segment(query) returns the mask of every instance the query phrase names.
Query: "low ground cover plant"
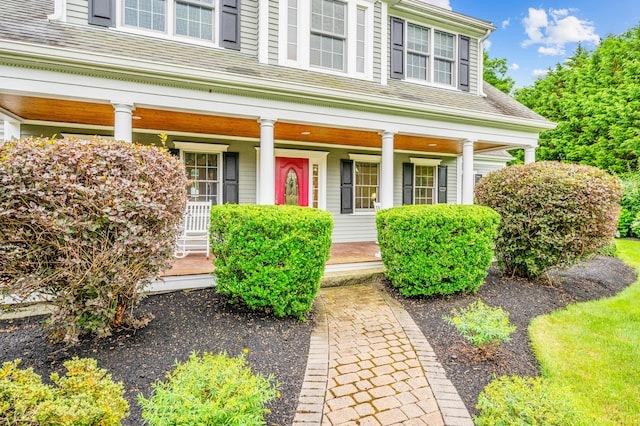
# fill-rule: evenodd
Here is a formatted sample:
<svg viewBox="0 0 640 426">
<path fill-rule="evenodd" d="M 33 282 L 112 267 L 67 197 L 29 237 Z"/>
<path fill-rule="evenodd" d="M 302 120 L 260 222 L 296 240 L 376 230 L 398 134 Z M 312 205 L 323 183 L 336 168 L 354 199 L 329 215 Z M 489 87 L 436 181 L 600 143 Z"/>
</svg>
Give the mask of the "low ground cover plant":
<svg viewBox="0 0 640 426">
<path fill-rule="evenodd" d="M 228 205 L 214 206 L 211 211 L 210 233 L 217 279 L 217 292 L 230 298 L 231 303 L 242 302 L 250 308 L 270 312 L 279 317 L 294 316 L 301 318 L 311 309 L 313 300 L 317 293 L 329 254 L 333 221 L 331 214 L 324 211 L 295 206 Z"/>
<path fill-rule="evenodd" d="M 490 208 L 479 206 L 440 204 L 396 207 L 378 212 L 376 218 L 379 245 L 383 262 L 387 270 L 387 277 L 403 296 L 425 296 L 435 294 L 450 294 L 458 292 L 474 293 L 483 282 L 492 259 L 492 247 L 500 216 Z"/>
<path fill-rule="evenodd" d="M 179 425 L 208 425 L 251 426 L 264 424 L 264 414 L 268 411 L 264 405 L 278 397 L 277 386 L 272 376 L 265 377 L 253 374 L 242 356 L 232 358 L 224 354 L 204 353 L 201 358 L 194 351 L 185 363 L 176 362 L 175 370 L 167 374 L 167 380 L 153 384 L 153 394 L 148 400 L 142 395 L 138 395 L 138 400 L 143 409 L 142 417 L 150 426 Z"/>
<path fill-rule="evenodd" d="M 534 377 L 503 376 L 488 384 L 478 397 L 478 403 L 476 408 L 480 410 L 480 414 L 474 417 L 475 425 L 480 426 L 536 425 L 563 426 L 585 426 L 594 424 L 593 419 L 576 409 L 566 389 L 547 381 L 540 377 Z"/>
<path fill-rule="evenodd" d="M 619 179 L 595 167 L 553 162 L 541 162 L 525 165 L 515 165 L 490 173 L 476 184 L 476 197 L 479 204 L 493 208 L 502 216 L 495 244 L 495 254 L 501 270 L 506 274 L 529 278 L 536 278 L 553 266 L 567 266 L 598 252 L 609 245 L 615 236 L 620 208 L 619 204 L 622 191 Z"/>
<path fill-rule="evenodd" d="M 169 265 L 186 197 L 186 178 L 179 160 L 169 154 L 165 149 L 116 141 L 36 138 L 5 142 L 0 149 L 0 290 L 20 298 L 47 297 L 58 309 L 49 319 L 52 339 L 75 343 L 81 334 L 90 333 L 105 335 L 122 323 L 138 324 L 131 311 L 142 296 L 140 290 Z"/>
<path fill-rule="evenodd" d="M 500 307 L 489 307 L 480 300 L 478 300 L 464 308 L 452 310 L 450 316 L 443 316 L 443 320 L 447 323 L 454 326 L 463 337 L 475 346 L 483 349 L 486 355 L 494 354 L 499 344 L 510 340 L 510 336 L 517 328 L 509 322 L 509 313 L 505 311 Z"/>
<path fill-rule="evenodd" d="M 18 368 L 20 360 L 3 363 L 0 373 L 0 424 L 9 426 L 28 425 L 45 425 L 102 426 L 119 425 L 124 418 L 128 417 L 129 406 L 124 397 L 124 389 L 122 383 L 115 383 L 106 371 L 98 368 L 95 360 L 88 358 L 80 359 L 76 357 L 64 363 L 67 373 L 62 377 L 55 373 L 50 376 L 53 385 L 42 384 L 41 377 L 30 368 L 25 370 Z"/>
</svg>

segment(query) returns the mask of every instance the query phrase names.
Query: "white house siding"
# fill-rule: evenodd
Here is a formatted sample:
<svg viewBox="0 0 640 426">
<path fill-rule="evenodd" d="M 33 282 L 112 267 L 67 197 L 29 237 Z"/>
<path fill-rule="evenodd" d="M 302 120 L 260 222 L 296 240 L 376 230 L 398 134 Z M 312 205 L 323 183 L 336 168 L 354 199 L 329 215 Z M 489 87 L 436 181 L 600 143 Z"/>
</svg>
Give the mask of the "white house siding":
<svg viewBox="0 0 640 426">
<path fill-rule="evenodd" d="M 505 167 L 505 162 L 509 160 L 505 158 L 501 160 L 491 160 L 475 159 L 474 164 L 474 174 L 480 174 L 483 176 L 485 176 L 491 172 Z"/>
<path fill-rule="evenodd" d="M 84 25 L 88 25 L 88 0 L 67 0 L 66 7 L 67 18 L 67 22 L 75 24 Z"/>
<path fill-rule="evenodd" d="M 258 52 L 258 0 L 254 1 L 242 1 L 241 4 L 240 18 L 241 22 L 240 24 L 241 40 L 241 52 L 254 56 L 257 56 Z"/>
<path fill-rule="evenodd" d="M 243 142 L 221 142 L 229 145 L 228 152 L 239 152 L 239 204 L 256 204 L 256 147 L 259 143 Z"/>
<path fill-rule="evenodd" d="M 456 203 L 458 188 L 457 175 L 458 177 L 457 168 L 457 157 L 445 157 L 440 165 L 447 166 L 447 202 L 450 204 L 454 204 Z"/>
<path fill-rule="evenodd" d="M 269 3 L 269 50 L 268 60 L 269 64 L 279 64 L 279 59 L 278 46 L 279 40 L 278 36 L 279 32 L 279 0 L 270 0 Z"/>
<path fill-rule="evenodd" d="M 381 74 L 384 70 L 381 70 L 381 60 L 383 52 L 381 52 L 382 24 L 382 6 L 380 2 L 376 2 L 374 5 L 374 18 L 373 41 L 373 80 L 379 82 L 381 78 Z"/>
</svg>

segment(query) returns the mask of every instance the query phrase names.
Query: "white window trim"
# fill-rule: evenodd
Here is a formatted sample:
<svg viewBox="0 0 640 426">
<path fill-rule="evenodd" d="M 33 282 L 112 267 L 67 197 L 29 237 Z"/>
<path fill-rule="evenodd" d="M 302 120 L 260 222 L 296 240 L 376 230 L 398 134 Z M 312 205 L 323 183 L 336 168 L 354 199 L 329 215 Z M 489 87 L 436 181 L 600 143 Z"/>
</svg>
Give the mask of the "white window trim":
<svg viewBox="0 0 640 426">
<path fill-rule="evenodd" d="M 349 159 L 355 161 L 362 162 L 377 163 L 381 163 L 382 158 L 381 155 L 359 154 L 357 154 L 349 153 Z"/>
<path fill-rule="evenodd" d="M 426 166 L 430 166 L 434 167 L 440 165 L 442 159 L 419 158 L 415 157 L 410 157 L 410 162 L 415 165 Z"/>
<path fill-rule="evenodd" d="M 124 4 L 125 0 L 116 0 L 116 30 L 139 35 L 150 36 L 171 40 L 176 40 L 209 47 L 219 47 L 218 42 L 220 26 L 219 12 L 220 6 L 220 0 L 215 0 L 213 6 L 214 12 L 213 37 L 212 41 L 185 36 L 175 34 L 175 4 L 176 0 L 167 0 L 166 28 L 164 32 L 148 29 L 124 25 Z"/>
<path fill-rule="evenodd" d="M 217 205 L 221 205 L 223 197 L 223 167 L 222 154 L 227 151 L 229 146 L 230 145 L 187 142 L 173 142 L 175 148 L 180 149 L 180 159 L 184 165 L 184 151 L 191 152 L 213 154 L 218 154 L 217 164 L 219 177 L 217 185 L 218 187 L 218 196 Z"/>
<path fill-rule="evenodd" d="M 326 204 L 327 202 L 327 161 L 328 151 L 316 151 L 280 148 L 274 148 L 274 171 L 275 169 L 275 157 L 301 158 L 305 158 L 309 160 L 309 173 L 308 180 L 309 190 L 308 194 L 313 194 L 313 183 L 312 168 L 313 164 L 318 164 L 318 210 L 327 210 Z M 260 147 L 255 147 L 256 151 L 256 195 L 260 193 Z M 311 204 L 310 199 L 308 204 Z"/>
<path fill-rule="evenodd" d="M 460 91 L 458 87 L 459 59 L 459 33 L 438 27 L 411 20 L 406 20 L 404 29 L 405 37 L 405 50 L 403 59 L 404 61 L 404 68 L 406 71 L 407 61 L 407 42 L 406 38 L 408 33 L 408 25 L 410 24 L 429 29 L 429 39 L 428 63 L 427 67 L 429 72 L 427 76 L 427 80 L 406 77 L 406 81 L 419 84 L 451 90 Z M 434 82 L 435 70 L 434 64 L 435 60 L 435 31 L 446 33 L 454 36 L 454 50 L 452 76 L 452 84 L 450 85 Z"/>
<path fill-rule="evenodd" d="M 279 64 L 287 66 L 302 68 L 335 75 L 346 76 L 369 80 L 373 80 L 373 52 L 374 18 L 374 3 L 366 0 L 343 0 L 347 6 L 347 30 L 345 48 L 345 58 L 346 70 L 342 71 L 314 66 L 310 65 L 311 5 L 311 0 L 298 0 L 298 11 L 297 29 L 298 33 L 297 44 L 297 61 L 289 60 L 287 54 L 288 32 L 288 1 L 279 1 L 279 43 L 278 47 L 279 53 Z M 356 72 L 357 12 L 358 8 L 365 9 L 365 67 L 364 72 Z"/>
<path fill-rule="evenodd" d="M 416 191 L 417 187 L 416 182 L 416 166 L 423 166 L 430 167 L 434 168 L 434 184 L 433 188 L 434 192 L 433 197 L 433 203 L 426 205 L 433 205 L 438 204 L 438 172 L 437 167 L 442 161 L 438 159 L 416 158 L 410 158 L 410 162 L 414 165 L 413 172 L 413 182 L 412 184 L 413 192 L 412 196 L 413 200 L 412 205 L 416 205 Z"/>
<path fill-rule="evenodd" d="M 349 159 L 355 162 L 360 162 L 381 164 L 382 159 L 381 155 L 359 154 L 349 153 Z M 349 215 L 358 216 L 371 216 L 376 214 L 375 210 L 374 208 L 368 209 L 361 209 L 357 211 L 355 205 L 355 177 L 356 171 L 354 166 L 353 171 L 353 212 Z M 381 171 L 378 167 L 378 180 L 380 183 L 381 175 Z M 378 184 L 378 192 L 380 186 Z"/>
</svg>

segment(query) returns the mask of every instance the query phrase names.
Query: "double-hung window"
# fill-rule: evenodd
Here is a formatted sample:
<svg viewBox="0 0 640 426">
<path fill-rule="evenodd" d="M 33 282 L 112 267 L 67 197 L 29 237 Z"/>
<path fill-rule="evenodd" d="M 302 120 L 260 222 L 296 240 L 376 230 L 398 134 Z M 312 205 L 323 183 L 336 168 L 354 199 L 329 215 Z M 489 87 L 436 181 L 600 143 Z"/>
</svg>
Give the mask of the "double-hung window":
<svg viewBox="0 0 640 426">
<path fill-rule="evenodd" d="M 378 197 L 380 181 L 380 166 L 381 158 L 379 155 L 357 154 L 349 154 L 349 159 L 343 159 L 340 163 L 340 173 L 341 213 L 352 213 L 373 212 L 375 208 L 375 202 L 379 202 Z"/>
<path fill-rule="evenodd" d="M 342 71 L 344 71 L 345 65 L 346 41 L 346 5 L 344 2 L 335 0 L 311 0 L 311 25 L 310 48 L 310 65 Z"/>
<path fill-rule="evenodd" d="M 215 43 L 222 47 L 240 50 L 240 0 L 116 0 L 118 5 L 118 27 L 134 31 L 148 31 L 171 38 L 185 38 L 196 42 Z"/>
<path fill-rule="evenodd" d="M 419 158 L 411 157 L 409 162 L 402 164 L 402 204 L 425 204 L 446 203 L 447 197 L 447 166 L 440 165 L 441 159 Z"/>
<path fill-rule="evenodd" d="M 124 0 L 124 10 L 123 25 L 129 27 L 134 27 L 203 40 L 214 41 L 214 21 L 215 13 L 214 0 Z"/>
<path fill-rule="evenodd" d="M 339 73 L 362 78 L 371 78 L 373 66 L 373 14 L 374 4 L 366 0 L 286 0 L 280 2 L 279 58 L 280 64 Z"/>
<path fill-rule="evenodd" d="M 461 90 L 469 91 L 469 60 L 470 38 L 462 35 L 457 36 L 451 33 L 400 19 L 396 17 L 391 17 L 391 41 L 390 45 L 391 73 L 391 78 L 428 82 L 443 86 L 457 87 Z"/>
</svg>

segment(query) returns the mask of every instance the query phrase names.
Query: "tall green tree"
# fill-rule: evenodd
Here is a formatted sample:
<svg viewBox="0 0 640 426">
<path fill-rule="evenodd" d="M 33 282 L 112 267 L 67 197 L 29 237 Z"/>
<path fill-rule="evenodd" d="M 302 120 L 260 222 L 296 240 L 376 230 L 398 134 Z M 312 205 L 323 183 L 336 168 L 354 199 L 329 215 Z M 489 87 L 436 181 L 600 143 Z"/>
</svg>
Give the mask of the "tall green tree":
<svg viewBox="0 0 640 426">
<path fill-rule="evenodd" d="M 497 59 L 499 58 L 490 58 L 488 52 L 485 51 L 483 60 L 484 62 L 483 75 L 483 79 L 498 89 L 505 93 L 510 94 L 513 88 L 515 81 L 510 77 L 506 75 L 508 70 L 507 61 L 505 58 Z"/>
<path fill-rule="evenodd" d="M 638 171 L 640 152 L 640 27 L 635 27 L 620 35 L 609 35 L 592 53 L 579 45 L 573 55 L 563 64 L 557 64 L 555 68 L 550 69 L 546 77 L 538 80 L 531 86 L 516 90 L 515 98 L 541 115 L 558 124 L 557 128 L 541 133 L 537 158 L 543 160 L 555 160 L 592 165 L 616 174 Z"/>
</svg>

